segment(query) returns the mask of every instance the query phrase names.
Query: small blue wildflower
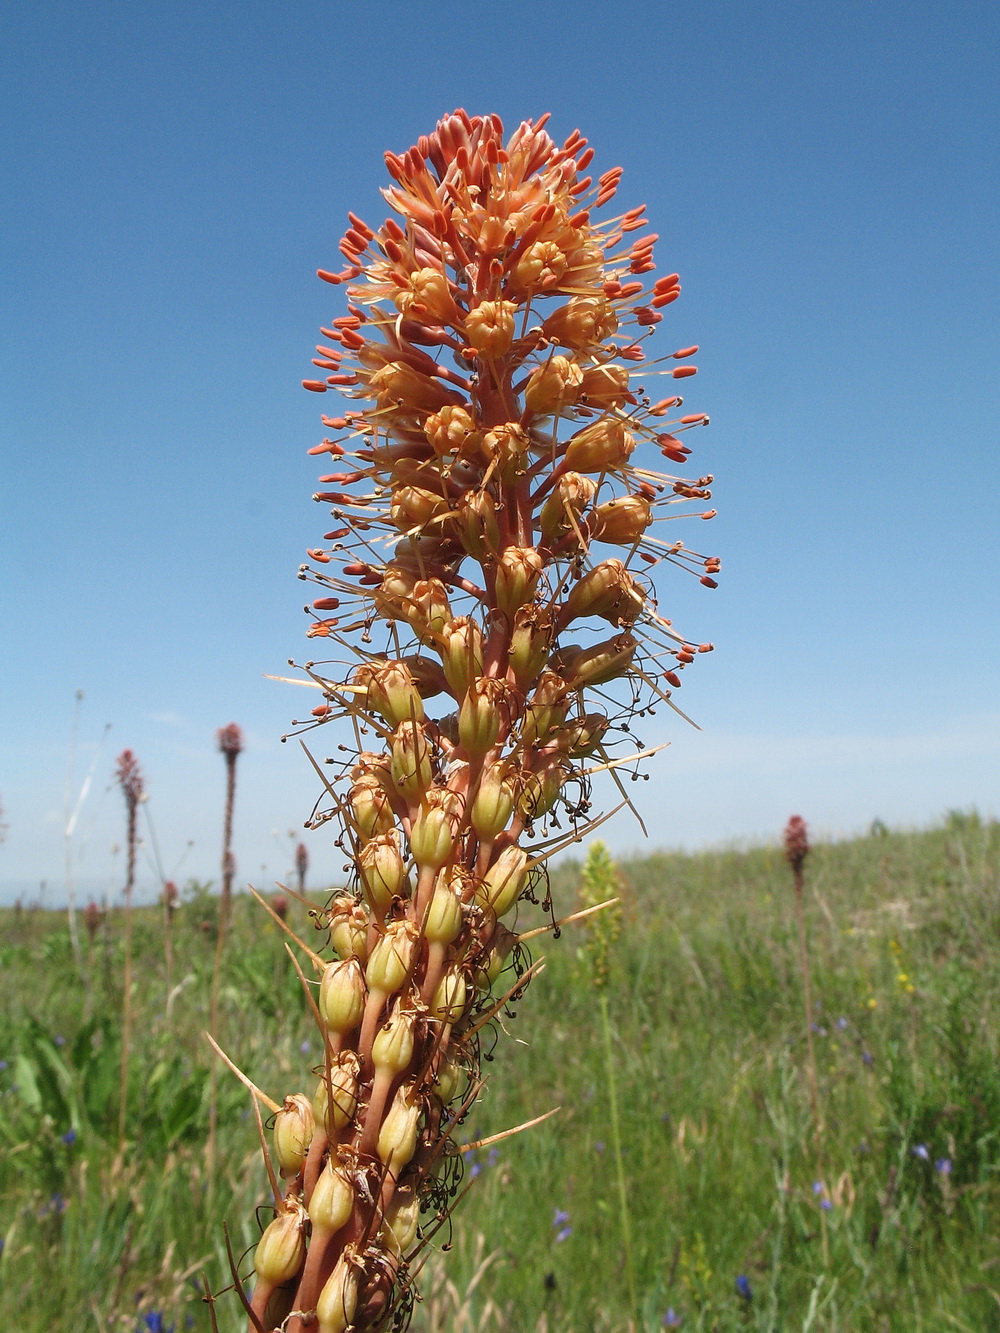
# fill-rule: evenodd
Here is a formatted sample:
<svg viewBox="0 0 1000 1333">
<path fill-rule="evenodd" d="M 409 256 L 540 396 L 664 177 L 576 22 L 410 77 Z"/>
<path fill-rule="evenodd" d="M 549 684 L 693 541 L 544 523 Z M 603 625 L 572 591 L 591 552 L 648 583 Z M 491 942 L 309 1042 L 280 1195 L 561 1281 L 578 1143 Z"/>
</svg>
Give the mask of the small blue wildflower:
<svg viewBox="0 0 1000 1333">
<path fill-rule="evenodd" d="M 846 1017 L 841 1017 L 837 1019 L 836 1025 L 839 1031 L 845 1031 L 849 1025 Z"/>
<path fill-rule="evenodd" d="M 9 1063 L 6 1059 L 0 1061 L 0 1071 L 7 1070 Z"/>
<path fill-rule="evenodd" d="M 60 1136 L 63 1143 L 69 1146 L 76 1142 L 77 1135 L 76 1131 L 72 1126 L 67 1132 Z"/>
<path fill-rule="evenodd" d="M 830 1211 L 833 1207 L 832 1201 L 828 1198 L 824 1198 L 820 1202 L 820 1207 L 825 1211 Z"/>
<path fill-rule="evenodd" d="M 54 1036 L 54 1042 L 56 1046 L 61 1047 L 65 1044 L 66 1040 L 64 1036 L 60 1035 Z"/>
<path fill-rule="evenodd" d="M 477 1178 L 482 1169 L 482 1164 L 478 1161 L 473 1163 L 470 1172 L 471 1179 Z"/>
<path fill-rule="evenodd" d="M 942 1176 L 946 1177 L 950 1175 L 952 1168 L 952 1163 L 950 1159 L 946 1157 L 937 1160 L 935 1164 L 936 1171 Z"/>
<path fill-rule="evenodd" d="M 556 1243 L 560 1243 L 569 1238 L 572 1234 L 572 1227 L 568 1225 L 561 1228 L 557 1233 L 555 1237 Z"/>
<path fill-rule="evenodd" d="M 670 1329 L 674 1329 L 681 1326 L 682 1319 L 676 1312 L 672 1306 L 668 1308 L 662 1320 L 662 1327 Z"/>
<path fill-rule="evenodd" d="M 310 1054 L 312 1048 L 309 1040 L 304 1040 L 300 1046 L 300 1053 L 305 1056 Z"/>
<path fill-rule="evenodd" d="M 173 1333 L 175 1325 L 164 1326 L 162 1314 L 158 1311 L 151 1311 L 145 1315 L 143 1321 L 149 1333 Z"/>
<path fill-rule="evenodd" d="M 817 1181 L 812 1184 L 812 1192 L 816 1195 L 822 1194 L 824 1190 L 823 1182 Z"/>
<path fill-rule="evenodd" d="M 924 1161 L 929 1161 L 929 1153 L 925 1144 L 918 1144 L 912 1148 L 912 1154 Z"/>
<path fill-rule="evenodd" d="M 744 1274 L 740 1274 L 736 1279 L 735 1285 L 738 1296 L 742 1299 L 748 1302 L 752 1301 L 753 1297 L 751 1285 L 748 1277 Z"/>
<path fill-rule="evenodd" d="M 874 1057 L 869 1051 L 863 1051 L 861 1057 L 864 1064 L 869 1067 L 873 1066 L 874 1062 Z"/>
<path fill-rule="evenodd" d="M 499 1151 L 496 1147 L 490 1149 L 487 1160 L 486 1165 L 491 1168 L 495 1166 L 499 1160 L 500 1156 Z"/>
<path fill-rule="evenodd" d="M 5 1238 L 0 1235 L 0 1254 L 1 1256 L 5 1247 Z"/>
<path fill-rule="evenodd" d="M 604 1141 L 599 1140 L 595 1142 L 594 1148 L 595 1152 L 599 1153 L 603 1153 L 605 1149 Z"/>
<path fill-rule="evenodd" d="M 556 1208 L 554 1211 L 553 1228 L 558 1228 L 564 1226 L 570 1222 L 570 1215 L 567 1211 Z"/>
</svg>

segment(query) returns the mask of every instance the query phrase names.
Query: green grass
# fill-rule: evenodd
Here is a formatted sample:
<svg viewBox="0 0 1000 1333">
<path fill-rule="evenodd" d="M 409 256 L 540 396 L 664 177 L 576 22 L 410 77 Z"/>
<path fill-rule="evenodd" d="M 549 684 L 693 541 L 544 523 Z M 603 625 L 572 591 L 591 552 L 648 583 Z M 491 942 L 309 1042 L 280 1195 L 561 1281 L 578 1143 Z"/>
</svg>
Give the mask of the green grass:
<svg viewBox="0 0 1000 1333">
<path fill-rule="evenodd" d="M 659 1329 L 671 1307 L 685 1329 L 874 1333 L 1000 1330 L 1000 1067 L 996 1021 L 1000 988 L 1000 826 L 953 814 L 941 828 L 910 834 L 887 833 L 816 848 L 807 862 L 807 902 L 823 1133 L 821 1162 L 812 1136 L 790 873 L 778 849 L 654 856 L 621 864 L 627 887 L 623 928 L 612 954 L 608 997 L 635 1270 L 645 1329 Z M 114 916 L 90 953 L 87 985 L 75 971 L 63 919 L 49 913 L 3 913 L 0 961 L 0 1175 L 0 1284 L 11 1328 L 133 1331 L 148 1311 L 204 1331 L 210 1324 L 194 1286 L 203 1272 L 216 1290 L 228 1284 L 222 1220 L 239 1255 L 254 1242 L 266 1188 L 246 1096 L 230 1076 L 222 1078 L 218 1178 L 205 1169 L 208 1056 L 203 1042 L 212 964 L 211 899 L 182 907 L 174 932 L 176 993 L 167 1017 L 160 915 L 138 913 L 135 936 L 137 994 L 127 1153 L 117 1158 L 120 919 Z M 421 1281 L 426 1297 L 413 1316 L 416 1333 L 625 1330 L 629 1319 L 599 996 L 588 983 L 582 926 L 532 944 L 548 963 L 505 1025 L 518 1042 L 499 1036 L 486 1090 L 464 1129 L 469 1139 L 495 1133 L 559 1105 L 562 1112 L 541 1126 L 475 1155 L 476 1183 L 455 1216 L 450 1253 L 438 1254 L 448 1230 L 439 1232 Z M 311 1087 L 300 1043 L 312 1040 L 298 983 L 261 911 L 239 900 L 223 983 L 223 1046 L 273 1096 Z M 576 869 L 563 866 L 555 877 L 557 911 L 573 910 Z M 222 1333 L 244 1326 L 232 1294 L 217 1305 Z M 749 1280 L 752 1301 L 737 1293 L 739 1275 Z"/>
</svg>

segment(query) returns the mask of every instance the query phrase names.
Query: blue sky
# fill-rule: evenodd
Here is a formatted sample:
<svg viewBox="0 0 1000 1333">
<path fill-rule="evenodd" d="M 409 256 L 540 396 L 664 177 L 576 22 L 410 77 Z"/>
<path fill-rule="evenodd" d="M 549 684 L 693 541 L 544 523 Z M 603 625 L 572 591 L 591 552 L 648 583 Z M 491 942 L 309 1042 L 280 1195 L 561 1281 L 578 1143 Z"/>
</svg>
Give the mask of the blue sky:
<svg viewBox="0 0 1000 1333">
<path fill-rule="evenodd" d="M 620 201 L 649 204 L 661 271 L 680 270 L 685 292 L 661 327 L 662 346 L 702 346 L 687 403 L 713 420 L 696 438 L 695 465 L 718 476 L 712 546 L 725 559 L 719 591 L 664 579 L 662 603 L 688 635 L 718 644 L 686 679 L 683 698 L 701 733 L 653 721 L 649 741 L 674 740 L 639 795 L 654 845 L 683 846 L 774 835 L 794 809 L 829 834 L 862 829 L 874 818 L 915 825 L 959 806 L 1000 814 L 998 659 L 998 111 L 995 82 L 1000 12 L 989 3 L 574 4 L 470 4 L 52 3 L 11 0 L 0 31 L 2 169 L 2 483 L 0 793 L 10 831 L 0 853 L 0 883 L 11 893 L 47 879 L 51 901 L 61 894 L 67 758 L 76 690 L 83 690 L 74 796 L 110 722 L 75 838 L 75 874 L 100 889 L 120 882 L 121 798 L 109 786 L 113 755 L 130 745 L 147 771 L 152 819 L 166 870 L 217 878 L 224 771 L 214 729 L 234 719 L 247 731 L 235 828 L 240 877 L 265 882 L 285 872 L 316 787 L 301 750 L 278 740 L 303 702 L 297 691 L 262 678 L 307 655 L 297 564 L 327 525 L 310 498 L 317 469 L 305 450 L 321 437 L 316 398 L 301 391 L 318 325 L 340 311 L 338 293 L 314 279 L 317 266 L 334 267 L 346 210 L 381 221 L 382 151 L 405 148 L 455 106 L 500 113 L 509 127 L 549 109 L 557 137 L 579 126 L 597 150 L 596 168 L 625 167 Z M 329 836 L 308 838 L 317 882 L 338 871 Z M 625 814 L 603 830 L 618 850 L 640 845 Z"/>
</svg>

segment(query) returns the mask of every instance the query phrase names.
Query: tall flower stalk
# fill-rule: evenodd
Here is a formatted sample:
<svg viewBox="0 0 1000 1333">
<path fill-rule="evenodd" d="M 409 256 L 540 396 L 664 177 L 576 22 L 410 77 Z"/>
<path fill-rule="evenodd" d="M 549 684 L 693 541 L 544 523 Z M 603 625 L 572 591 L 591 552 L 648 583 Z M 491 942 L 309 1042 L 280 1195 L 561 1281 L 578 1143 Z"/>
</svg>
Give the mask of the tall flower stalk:
<svg viewBox="0 0 1000 1333">
<path fill-rule="evenodd" d="M 309 635 L 336 648 L 334 661 L 302 667 L 321 697 L 302 729 L 347 721 L 349 737 L 320 771 L 325 788 L 310 825 L 335 824 L 350 884 L 318 917 L 326 938 L 318 953 L 303 945 L 321 983 L 312 1006 L 325 1050 L 312 1090 L 265 1102 L 276 1110 L 270 1169 L 276 1214 L 257 1246 L 250 1328 L 323 1333 L 403 1327 L 422 1250 L 449 1217 L 462 1174 L 462 1121 L 482 1088 L 480 1053 L 492 1046 L 494 1020 L 535 972 L 514 921 L 521 902 L 549 905 L 547 859 L 603 822 L 592 814 L 591 777 L 605 771 L 619 787 L 649 753 L 631 733 L 634 720 L 670 698 L 698 651 L 658 610 L 650 573 L 666 561 L 714 588 L 718 563 L 659 533 L 680 502 L 694 500 L 703 519 L 712 479 L 666 476 L 648 466 L 654 453 L 682 466 L 690 452 L 684 432 L 708 419 L 652 392 L 656 377 L 690 378 L 692 347 L 649 361 L 645 341 L 680 290 L 676 273 L 652 281 L 654 244 L 640 206 L 596 222 L 619 188 L 620 169 L 587 176 L 593 152 L 577 131 L 558 147 L 540 121 L 522 123 L 505 144 L 500 120 L 457 111 L 403 155 L 387 154 L 389 218 L 376 233 L 352 213 L 341 247 L 347 267 L 320 277 L 347 290 L 347 312 L 331 320 L 314 361 L 326 378 L 304 382 L 311 391 L 341 390 L 352 405 L 323 421 L 329 433 L 311 452 L 332 460 L 315 500 L 331 507 L 333 523 L 300 575 L 318 586 Z"/>
<path fill-rule="evenodd" d="M 135 879 L 138 807 L 145 794 L 144 782 L 136 757 L 129 748 L 119 755 L 116 766 L 116 778 L 124 796 L 126 807 L 126 880 L 124 891 L 125 909 L 122 1047 L 121 1051 L 119 1113 L 119 1150 L 124 1149 L 125 1143 L 132 1018 L 132 901 Z"/>
<path fill-rule="evenodd" d="M 210 1003 L 209 1032 L 214 1041 L 219 1037 L 221 967 L 224 948 L 232 911 L 232 885 L 235 872 L 235 859 L 232 849 L 233 818 L 235 801 L 237 760 L 244 747 L 243 731 L 234 721 L 217 730 L 217 742 L 226 764 L 226 792 L 223 829 L 223 844 L 221 864 L 221 886 Z M 214 1176 L 217 1124 L 217 1067 L 213 1064 L 210 1077 L 209 1118 L 209 1132 L 207 1150 L 210 1180 L 214 1183 Z"/>
</svg>

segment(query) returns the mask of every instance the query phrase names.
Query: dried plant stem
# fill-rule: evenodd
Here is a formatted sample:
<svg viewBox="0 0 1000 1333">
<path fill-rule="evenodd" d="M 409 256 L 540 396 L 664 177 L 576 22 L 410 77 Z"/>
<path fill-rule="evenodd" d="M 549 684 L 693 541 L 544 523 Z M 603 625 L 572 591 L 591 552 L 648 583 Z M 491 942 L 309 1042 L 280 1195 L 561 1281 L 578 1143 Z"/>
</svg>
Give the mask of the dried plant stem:
<svg viewBox="0 0 1000 1333">
<path fill-rule="evenodd" d="M 794 871 L 794 889 L 799 949 L 799 961 L 803 984 L 807 1047 L 807 1073 L 809 1085 L 810 1103 L 814 1137 L 818 1154 L 821 1150 L 822 1129 L 814 1044 L 814 1025 L 810 966 L 805 923 L 803 873 L 801 867 Z"/>
<path fill-rule="evenodd" d="M 132 1007 L 132 899 L 134 886 L 137 836 L 137 809 L 143 794 L 143 782 L 135 757 L 129 749 L 119 755 L 117 776 L 125 797 L 127 814 L 125 907 L 123 989 L 123 1011 L 120 1079 L 120 1097 L 118 1135 L 120 1152 L 124 1150 L 126 1138 L 129 1068 L 131 1049 Z"/>
</svg>

